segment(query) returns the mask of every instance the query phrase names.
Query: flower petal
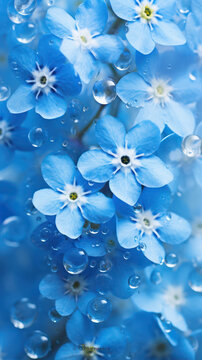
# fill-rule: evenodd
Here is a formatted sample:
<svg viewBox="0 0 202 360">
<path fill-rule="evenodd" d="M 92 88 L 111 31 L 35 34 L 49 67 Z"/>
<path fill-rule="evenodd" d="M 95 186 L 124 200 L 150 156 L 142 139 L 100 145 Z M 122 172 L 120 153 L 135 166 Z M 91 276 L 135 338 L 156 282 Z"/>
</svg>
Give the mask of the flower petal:
<svg viewBox="0 0 202 360">
<path fill-rule="evenodd" d="M 161 212 L 167 210 L 170 204 L 171 200 L 171 192 L 168 186 L 164 186 L 164 187 L 153 189 L 148 188 L 144 188 L 141 195 L 140 199 L 139 199 L 145 210 L 150 210 L 156 214 Z"/>
<path fill-rule="evenodd" d="M 66 328 L 68 339 L 69 337 L 70 341 L 77 345 L 85 344 L 87 341 L 92 342 L 92 341 L 94 337 L 94 324 L 85 316 L 83 316 L 79 310 L 75 311 L 71 317 L 67 322 Z"/>
<path fill-rule="evenodd" d="M 46 17 L 46 23 L 48 27 L 51 32 L 52 33 L 60 38 L 64 38 L 72 35 L 72 30 L 76 29 L 75 28 L 75 20 L 64 10 L 60 8 L 54 7 L 52 7 L 48 9 Z"/>
<path fill-rule="evenodd" d="M 81 349 L 75 346 L 75 345 L 71 343 L 67 343 L 63 345 L 62 345 L 57 352 L 55 358 L 55 360 L 82 360 L 83 358 L 83 356 L 81 352 Z"/>
<path fill-rule="evenodd" d="M 157 43 L 161 45 L 182 45 L 186 43 L 186 39 L 182 32 L 179 28 L 174 22 L 168 21 L 164 21 L 160 20 L 153 28 L 152 33 L 152 39 Z"/>
<path fill-rule="evenodd" d="M 154 156 L 149 156 L 151 157 L 145 158 L 144 157 L 139 159 L 140 165 L 140 166 L 135 169 L 136 173 L 136 177 L 139 183 L 145 186 L 153 188 L 158 187 L 160 187 L 166 185 L 172 181 L 173 177 L 172 173 L 171 173 L 163 162 L 158 157 Z"/>
<path fill-rule="evenodd" d="M 61 97 L 56 94 L 57 93 L 50 92 L 48 95 L 44 94 L 42 94 L 37 101 L 35 111 L 40 114 L 43 118 L 48 119 L 54 119 L 63 116 L 65 113 L 67 108 L 67 104 L 65 100 Z"/>
<path fill-rule="evenodd" d="M 126 37 L 130 44 L 137 50 L 143 54 L 146 55 L 150 53 L 154 50 L 155 46 L 155 43 L 152 38 L 151 31 L 148 24 L 143 23 L 139 21 L 136 21 L 128 24 L 128 32 L 126 33 Z"/>
<path fill-rule="evenodd" d="M 118 242 L 123 248 L 130 249 L 137 247 L 139 245 L 139 241 L 135 239 L 137 236 L 137 239 L 139 235 L 139 231 L 136 227 L 136 223 L 129 220 L 130 219 L 119 218 L 117 217 L 116 227 L 117 233 Z"/>
<path fill-rule="evenodd" d="M 30 110 L 35 107 L 36 100 L 35 96 L 32 90 L 31 91 L 31 86 L 26 85 L 22 85 L 17 88 L 17 89 L 11 96 L 8 100 L 7 103 L 8 110 L 12 113 L 19 114 L 17 113 L 22 113 Z"/>
<path fill-rule="evenodd" d="M 168 101 L 165 106 L 166 117 L 165 121 L 168 127 L 174 132 L 178 135 L 184 137 L 193 133 L 195 126 L 195 121 L 194 116 L 192 112 L 186 105 L 178 103 L 172 100 Z"/>
<path fill-rule="evenodd" d="M 65 289 L 64 288 L 64 282 L 55 274 L 48 274 L 42 279 L 39 285 L 39 290 L 42 295 L 47 298 L 53 300 L 58 299 L 64 296 Z"/>
<path fill-rule="evenodd" d="M 157 264 L 161 264 L 163 261 L 165 257 L 165 252 L 164 248 L 154 236 L 150 235 L 151 236 L 144 235 L 142 238 L 142 244 L 146 245 L 145 246 L 143 252 L 144 255 L 151 261 Z"/>
<path fill-rule="evenodd" d="M 92 36 L 93 35 L 97 35 L 103 32 L 107 23 L 108 15 L 107 7 L 105 1 L 103 0 L 86 0 L 77 9 L 75 17 L 77 25 L 79 29 L 89 29 Z"/>
<path fill-rule="evenodd" d="M 95 130 L 96 134 L 96 138 L 98 143 L 103 150 L 107 152 L 109 151 L 116 154 L 118 146 L 119 147 L 124 147 L 125 145 L 125 136 L 126 132 L 123 123 L 118 120 L 110 115 L 107 115 L 103 117 L 97 122 Z"/>
<path fill-rule="evenodd" d="M 78 207 L 71 209 L 70 206 L 66 206 L 61 212 L 57 214 L 56 219 L 56 226 L 61 233 L 71 238 L 71 239 L 75 239 L 79 237 L 81 235 L 84 223 L 85 222 L 83 217 Z"/>
<path fill-rule="evenodd" d="M 159 129 L 161 133 L 163 132 L 165 125 L 165 123 L 164 123 L 167 116 L 164 108 L 162 108 L 160 104 L 156 104 L 156 103 L 152 101 L 148 101 L 144 103 L 144 105 L 139 111 L 136 118 L 135 119 L 135 123 L 137 124 L 146 119 L 152 121 Z"/>
<path fill-rule="evenodd" d="M 189 223 L 183 218 L 174 213 L 170 213 L 166 215 L 164 215 L 158 219 L 160 221 L 161 225 L 161 226 L 158 230 L 158 232 L 160 236 L 161 241 L 174 245 L 176 245 L 180 244 L 188 239 L 191 234 L 191 227 Z"/>
<path fill-rule="evenodd" d="M 102 35 L 104 36 L 99 36 L 95 37 L 92 44 L 91 51 L 96 58 L 103 62 L 109 63 L 113 63 L 117 61 L 119 58 L 124 48 L 123 44 L 119 38 L 120 37 L 118 37 L 114 35 Z"/>
<path fill-rule="evenodd" d="M 55 305 L 55 307 L 58 313 L 62 316 L 68 316 L 72 314 L 76 307 L 76 304 L 75 297 L 71 295 L 66 295 L 56 300 Z"/>
<path fill-rule="evenodd" d="M 142 106 L 145 102 L 148 96 L 148 87 L 149 85 L 145 82 L 143 78 L 136 73 L 131 73 L 121 78 L 121 79 L 117 85 L 117 93 L 121 100 L 125 103 L 131 106 L 138 107 Z"/>
<path fill-rule="evenodd" d="M 56 192 L 51 189 L 42 189 L 35 192 L 33 198 L 33 203 L 37 210 L 46 215 L 56 215 L 60 210 L 63 205 L 64 202 L 60 201 L 61 194 Z"/>
<path fill-rule="evenodd" d="M 112 218 L 115 212 L 115 207 L 112 199 L 111 199 L 107 197 L 103 194 L 98 192 L 98 193 L 91 194 L 87 196 L 87 203 L 85 203 L 82 207 L 82 213 L 85 219 L 89 221 L 97 224 L 106 222 Z"/>
<path fill-rule="evenodd" d="M 134 0 L 125 0 L 123 6 L 123 0 L 110 0 L 111 5 L 114 12 L 117 16 L 125 20 L 131 21 L 135 19 L 136 13 L 134 5 Z"/>
<path fill-rule="evenodd" d="M 109 185 L 110 189 L 116 197 L 117 197 L 121 200 L 132 206 L 136 203 L 140 195 L 141 191 L 141 186 L 136 180 L 135 176 L 130 169 L 128 170 L 119 170 L 110 180 Z"/>
</svg>

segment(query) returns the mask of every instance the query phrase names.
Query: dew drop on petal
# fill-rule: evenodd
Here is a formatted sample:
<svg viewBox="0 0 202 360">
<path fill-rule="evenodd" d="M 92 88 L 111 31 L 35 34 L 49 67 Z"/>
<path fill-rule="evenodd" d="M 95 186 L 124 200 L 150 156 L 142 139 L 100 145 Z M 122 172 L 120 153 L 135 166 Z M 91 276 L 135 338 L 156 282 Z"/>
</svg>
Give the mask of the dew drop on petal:
<svg viewBox="0 0 202 360">
<path fill-rule="evenodd" d="M 36 305 L 30 302 L 28 298 L 22 298 L 22 299 L 18 301 L 11 307 L 10 318 L 13 325 L 17 328 L 22 329 L 30 327 L 34 322 L 36 318 L 37 314 L 37 309 Z"/>
<path fill-rule="evenodd" d="M 36 36 L 37 32 L 37 28 L 35 24 L 30 22 L 24 22 L 26 23 L 16 24 L 13 27 L 15 34 L 16 38 L 20 43 L 27 44 L 34 40 Z"/>
<path fill-rule="evenodd" d="M 201 293 L 202 291 L 202 267 L 200 266 L 195 268 L 191 271 L 191 272 L 189 276 L 189 280 L 188 281 L 190 287 L 193 291 Z"/>
<path fill-rule="evenodd" d="M 118 70 L 123 71 L 128 69 L 131 63 L 132 59 L 130 51 L 127 49 L 126 48 L 122 54 L 121 54 L 119 58 L 115 64 L 115 66 L 117 69 Z"/>
<path fill-rule="evenodd" d="M 111 79 L 106 79 L 104 80 L 96 81 L 93 88 L 93 95 L 95 100 L 100 104 L 105 105 L 109 104 L 115 100 L 116 96 L 116 86 L 115 82 Z"/>
<path fill-rule="evenodd" d="M 106 298 L 102 296 L 98 296 L 90 301 L 87 308 L 87 315 L 90 320 L 95 323 L 99 323 L 105 321 L 109 316 L 111 312 L 111 305 L 110 301 Z"/>
<path fill-rule="evenodd" d="M 51 343 L 49 339 L 48 335 L 41 331 L 37 330 L 35 331 L 34 331 L 30 337 L 26 340 L 24 348 L 26 354 L 32 359 L 39 359 L 44 357 L 48 354 L 51 349 Z"/>
<path fill-rule="evenodd" d="M 33 147 L 39 148 L 40 147 L 44 144 L 45 140 L 45 134 L 42 128 L 33 127 L 29 132 L 28 137 L 29 140 Z"/>
<path fill-rule="evenodd" d="M 52 308 L 49 312 L 49 317 L 52 322 L 55 323 L 59 322 L 62 318 L 63 317 L 59 314 L 55 308 Z"/>
<path fill-rule="evenodd" d="M 190 158 L 195 158 L 201 155 L 202 151 L 202 141 L 200 137 L 196 135 L 189 135 L 183 139 L 182 146 L 182 150 L 185 155 Z"/>
<path fill-rule="evenodd" d="M 101 260 L 99 264 L 99 271 L 103 273 L 104 273 L 110 270 L 112 266 L 112 264 L 110 260 L 106 259 L 105 260 Z"/>
<path fill-rule="evenodd" d="M 88 256 L 84 250 L 76 248 L 71 248 L 71 249 L 67 251 L 64 255 L 63 260 L 63 264 L 66 271 L 71 274 L 79 274 L 83 272 L 86 268 L 88 264 Z"/>
<path fill-rule="evenodd" d="M 166 255 L 165 260 L 165 265 L 170 268 L 174 268 L 178 263 L 178 258 L 176 254 L 174 253 L 170 253 Z"/>
<path fill-rule="evenodd" d="M 139 275 L 135 274 L 134 274 L 130 276 L 128 280 L 129 287 L 132 289 L 135 289 L 139 287 L 141 282 L 141 279 Z"/>
</svg>

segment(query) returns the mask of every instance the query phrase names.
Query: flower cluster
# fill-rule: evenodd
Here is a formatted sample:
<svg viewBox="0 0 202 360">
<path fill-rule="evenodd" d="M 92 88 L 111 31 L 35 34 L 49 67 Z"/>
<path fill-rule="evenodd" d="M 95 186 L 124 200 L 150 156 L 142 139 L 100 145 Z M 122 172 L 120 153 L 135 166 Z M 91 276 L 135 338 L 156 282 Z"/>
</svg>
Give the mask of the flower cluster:
<svg viewBox="0 0 202 360">
<path fill-rule="evenodd" d="M 202 0 L 6 0 L 0 4 L 0 158 L 0 259 L 1 277 L 0 360 L 38 359 L 63 360 L 201 360 L 202 353 L 202 119 Z"/>
</svg>

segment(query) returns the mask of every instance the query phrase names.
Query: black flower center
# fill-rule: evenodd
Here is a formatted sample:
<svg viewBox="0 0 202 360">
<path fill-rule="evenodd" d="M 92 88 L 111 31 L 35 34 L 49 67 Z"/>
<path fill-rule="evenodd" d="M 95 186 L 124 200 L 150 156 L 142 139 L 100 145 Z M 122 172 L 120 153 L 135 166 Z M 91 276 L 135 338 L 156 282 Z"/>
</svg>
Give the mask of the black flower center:
<svg viewBox="0 0 202 360">
<path fill-rule="evenodd" d="M 84 344 L 83 343 L 82 348 L 84 355 L 85 358 L 90 359 L 96 352 L 96 348 L 93 346 L 88 346 Z"/>
<path fill-rule="evenodd" d="M 144 218 L 143 221 L 144 225 L 148 227 L 150 226 L 150 221 L 146 218 Z"/>
<path fill-rule="evenodd" d="M 80 282 L 78 281 L 76 281 L 73 283 L 73 287 L 75 290 L 79 289 L 80 285 Z"/>
<path fill-rule="evenodd" d="M 128 165 L 130 162 L 130 157 L 126 155 L 125 155 L 121 157 L 121 163 L 125 165 Z"/>
<path fill-rule="evenodd" d="M 78 194 L 76 192 L 72 192 L 71 194 L 70 192 L 69 198 L 74 201 L 78 198 Z"/>
<path fill-rule="evenodd" d="M 163 354 L 167 352 L 167 344 L 163 342 L 158 342 L 160 343 L 157 343 L 155 348 L 157 353 Z"/>
<path fill-rule="evenodd" d="M 44 85 L 47 83 L 47 79 L 45 75 L 43 75 L 42 77 L 41 75 L 40 82 L 43 86 Z"/>
<path fill-rule="evenodd" d="M 3 133 L 3 131 L 1 127 L 0 130 L 0 137 Z"/>
</svg>

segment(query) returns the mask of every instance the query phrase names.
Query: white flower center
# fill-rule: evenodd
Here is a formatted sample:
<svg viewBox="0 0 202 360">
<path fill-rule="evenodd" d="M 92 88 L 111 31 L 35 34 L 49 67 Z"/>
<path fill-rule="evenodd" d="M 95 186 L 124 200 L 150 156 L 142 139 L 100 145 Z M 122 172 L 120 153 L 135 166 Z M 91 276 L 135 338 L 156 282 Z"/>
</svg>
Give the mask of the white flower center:
<svg viewBox="0 0 202 360">
<path fill-rule="evenodd" d="M 140 231 L 141 235 L 145 234 L 150 235 L 153 233 L 158 237 L 159 237 L 158 233 L 156 229 L 157 229 L 161 226 L 160 222 L 156 219 L 159 215 L 160 214 L 155 215 L 154 216 L 150 210 L 147 210 L 145 211 L 140 212 L 134 215 L 137 217 L 131 217 L 131 220 L 136 222 L 136 226 L 139 231 Z"/>
<path fill-rule="evenodd" d="M 158 7 L 157 6 L 153 4 L 153 0 L 147 0 L 139 1 L 141 0 L 136 0 L 137 5 L 135 6 L 135 10 L 137 14 L 135 17 L 135 19 L 140 19 L 141 22 L 146 23 L 152 28 L 152 24 L 158 23 L 157 22 L 158 18 L 160 19 L 163 17 L 157 13 L 158 9 Z"/>
<path fill-rule="evenodd" d="M 9 146 L 11 144 L 11 140 L 12 130 L 15 128 L 13 127 L 8 125 L 7 121 L 5 120 L 1 120 L 0 123 L 0 144 L 4 144 Z"/>
<path fill-rule="evenodd" d="M 168 102 L 172 96 L 171 92 L 173 91 L 173 87 L 168 84 L 169 81 L 167 81 L 160 79 L 153 78 L 151 82 L 151 86 L 148 87 L 148 91 L 149 97 L 147 100 L 152 100 L 154 103 L 163 105 L 164 106 L 166 102 Z"/>
<path fill-rule="evenodd" d="M 32 72 L 33 79 L 27 80 L 25 81 L 28 83 L 32 84 L 32 91 L 35 92 L 36 92 L 36 96 L 37 100 L 38 98 L 41 93 L 45 93 L 46 95 L 52 90 L 56 92 L 57 92 L 56 87 L 55 89 L 54 85 L 56 81 L 56 77 L 54 74 L 56 67 L 54 69 L 50 70 L 49 69 L 46 65 L 42 68 L 41 69 L 38 63 L 36 63 L 37 69 Z"/>
<path fill-rule="evenodd" d="M 87 29 L 76 29 L 78 30 L 73 30 L 72 34 L 73 36 L 73 40 L 77 42 L 81 47 L 85 49 L 86 48 L 90 48 L 92 44 L 93 38 L 89 30 Z"/>
<path fill-rule="evenodd" d="M 65 294 L 70 294 L 76 297 L 77 299 L 78 295 L 80 295 L 85 291 L 87 291 L 87 281 L 81 276 L 73 276 L 73 277 L 66 279 L 65 280 Z"/>
<path fill-rule="evenodd" d="M 143 156 L 143 154 L 139 155 L 136 155 L 135 149 L 128 149 L 127 146 L 124 148 L 120 147 L 118 148 L 116 153 L 115 154 L 110 152 L 108 153 L 113 156 L 112 163 L 112 164 L 116 166 L 116 168 L 115 173 L 121 169 L 123 171 L 127 172 L 127 170 L 131 169 L 134 173 L 136 168 L 140 166 L 140 161 L 137 159 L 142 156 Z"/>
<path fill-rule="evenodd" d="M 66 184 L 64 189 L 63 190 L 58 188 L 57 191 L 61 193 L 60 198 L 60 200 L 64 203 L 62 207 L 62 209 L 67 206 L 70 206 L 71 209 L 75 209 L 73 208 L 78 207 L 81 209 L 81 206 L 87 202 L 87 199 L 86 195 L 90 193 L 90 191 L 86 192 L 85 193 L 83 189 L 81 186 L 77 186 L 74 182 L 73 186 L 72 184 Z"/>
<path fill-rule="evenodd" d="M 98 359 L 97 355 L 102 357 L 105 355 L 99 352 L 99 348 L 95 343 L 94 345 L 94 341 L 91 342 L 86 342 L 86 343 L 81 345 L 82 353 L 84 359 L 87 360 L 96 360 Z"/>
<path fill-rule="evenodd" d="M 166 290 L 164 294 L 164 299 L 166 303 L 172 307 L 178 307 L 184 304 L 185 304 L 186 301 L 184 292 L 181 286 L 169 286 Z"/>
</svg>

